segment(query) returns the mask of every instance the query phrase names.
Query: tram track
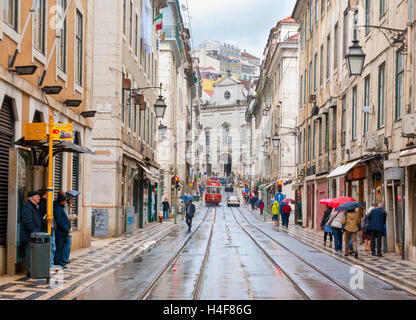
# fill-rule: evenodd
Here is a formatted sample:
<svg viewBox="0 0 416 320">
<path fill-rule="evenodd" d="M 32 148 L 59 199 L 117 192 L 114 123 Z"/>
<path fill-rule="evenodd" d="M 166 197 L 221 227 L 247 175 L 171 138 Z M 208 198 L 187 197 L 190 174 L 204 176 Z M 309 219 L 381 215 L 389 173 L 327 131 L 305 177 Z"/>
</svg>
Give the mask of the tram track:
<svg viewBox="0 0 416 320">
<path fill-rule="evenodd" d="M 175 254 L 156 276 L 141 294 L 137 298 L 136 300 L 147 300 L 163 277 L 167 272 L 172 265 L 179 259 L 185 248 L 194 235 L 197 233 L 201 226 L 206 220 L 211 208 L 207 207 L 204 217 L 201 222 L 194 230 L 191 234 L 184 242 L 180 248 Z M 194 300 L 198 300 L 200 296 L 202 288 L 205 271 L 206 263 L 208 259 L 212 237 L 215 221 L 216 212 L 216 208 L 214 208 L 213 221 L 207 247 L 205 253 L 203 261 L 200 269 L 200 273 L 198 277 L 196 285 L 192 295 Z"/>
<path fill-rule="evenodd" d="M 285 246 L 265 232 L 249 221 L 243 212 L 238 207 L 238 211 L 247 223 L 254 228 L 271 240 L 280 247 L 288 252 L 303 263 L 340 288 L 356 299 L 359 300 L 364 300 L 363 298 L 348 288 L 326 273 L 320 270 L 310 263 Z M 251 233 L 245 228 L 241 224 L 236 217 L 233 210 L 231 210 L 235 219 L 237 223 L 242 229 L 253 241 L 274 265 L 278 267 L 288 278 L 292 282 L 302 295 L 306 296 L 306 299 L 310 300 L 311 299 L 298 285 L 280 266 L 266 251 L 257 241 Z"/>
</svg>

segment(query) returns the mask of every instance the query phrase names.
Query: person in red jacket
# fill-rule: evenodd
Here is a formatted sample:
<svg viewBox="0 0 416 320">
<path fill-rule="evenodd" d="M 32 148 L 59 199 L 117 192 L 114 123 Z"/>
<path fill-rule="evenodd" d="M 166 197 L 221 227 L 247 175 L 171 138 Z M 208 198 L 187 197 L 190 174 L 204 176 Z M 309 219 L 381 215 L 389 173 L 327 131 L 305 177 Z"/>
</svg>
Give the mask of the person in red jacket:
<svg viewBox="0 0 416 320">
<path fill-rule="evenodd" d="M 290 206 L 286 203 L 285 204 L 282 209 L 282 225 L 287 227 L 288 228 L 289 221 L 289 217 L 292 210 Z"/>
<path fill-rule="evenodd" d="M 259 204 L 260 214 L 263 215 L 264 206 L 264 202 L 262 200 Z"/>
</svg>

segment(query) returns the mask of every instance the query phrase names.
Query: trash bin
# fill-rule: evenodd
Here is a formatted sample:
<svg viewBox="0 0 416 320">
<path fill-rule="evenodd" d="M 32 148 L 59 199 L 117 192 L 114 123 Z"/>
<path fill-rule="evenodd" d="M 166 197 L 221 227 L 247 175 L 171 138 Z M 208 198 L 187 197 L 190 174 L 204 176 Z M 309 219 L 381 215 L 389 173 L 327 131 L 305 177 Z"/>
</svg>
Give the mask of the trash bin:
<svg viewBox="0 0 416 320">
<path fill-rule="evenodd" d="M 36 233 L 32 233 L 30 246 L 31 250 L 31 279 L 47 279 L 47 283 L 49 283 L 50 277 L 50 235 L 47 233 L 43 233 L 40 232 Z"/>
</svg>

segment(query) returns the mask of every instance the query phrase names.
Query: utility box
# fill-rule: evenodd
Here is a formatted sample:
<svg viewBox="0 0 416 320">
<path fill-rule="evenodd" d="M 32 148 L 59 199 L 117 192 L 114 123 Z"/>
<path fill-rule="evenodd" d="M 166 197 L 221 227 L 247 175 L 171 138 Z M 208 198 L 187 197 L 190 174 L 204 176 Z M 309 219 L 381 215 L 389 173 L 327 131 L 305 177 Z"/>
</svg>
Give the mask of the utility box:
<svg viewBox="0 0 416 320">
<path fill-rule="evenodd" d="M 50 277 L 50 235 L 47 233 L 43 233 L 40 232 L 36 233 L 32 233 L 30 246 L 31 250 L 31 279 L 47 279 L 47 283 L 49 283 Z"/>
</svg>

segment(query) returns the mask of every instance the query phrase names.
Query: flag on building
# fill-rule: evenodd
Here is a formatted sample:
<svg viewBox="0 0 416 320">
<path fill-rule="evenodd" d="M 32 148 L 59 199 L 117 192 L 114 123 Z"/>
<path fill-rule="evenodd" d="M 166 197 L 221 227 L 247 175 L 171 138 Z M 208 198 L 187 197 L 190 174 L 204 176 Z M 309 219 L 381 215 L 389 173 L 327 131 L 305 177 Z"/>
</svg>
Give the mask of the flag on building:
<svg viewBox="0 0 416 320">
<path fill-rule="evenodd" d="M 156 30 L 161 30 L 163 27 L 163 13 L 160 14 L 160 15 L 153 20 L 154 23 L 155 21 L 156 26 Z"/>
</svg>

